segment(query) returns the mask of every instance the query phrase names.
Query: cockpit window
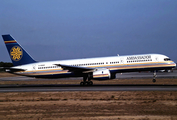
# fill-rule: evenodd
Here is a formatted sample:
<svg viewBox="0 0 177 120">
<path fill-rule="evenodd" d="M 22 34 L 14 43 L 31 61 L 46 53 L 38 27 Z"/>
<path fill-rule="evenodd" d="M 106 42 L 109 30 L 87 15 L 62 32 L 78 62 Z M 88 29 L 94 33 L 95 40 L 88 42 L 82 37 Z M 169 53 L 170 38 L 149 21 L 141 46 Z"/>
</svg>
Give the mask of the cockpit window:
<svg viewBox="0 0 177 120">
<path fill-rule="evenodd" d="M 170 61 L 172 59 L 168 58 L 165 58 L 164 61 Z"/>
</svg>

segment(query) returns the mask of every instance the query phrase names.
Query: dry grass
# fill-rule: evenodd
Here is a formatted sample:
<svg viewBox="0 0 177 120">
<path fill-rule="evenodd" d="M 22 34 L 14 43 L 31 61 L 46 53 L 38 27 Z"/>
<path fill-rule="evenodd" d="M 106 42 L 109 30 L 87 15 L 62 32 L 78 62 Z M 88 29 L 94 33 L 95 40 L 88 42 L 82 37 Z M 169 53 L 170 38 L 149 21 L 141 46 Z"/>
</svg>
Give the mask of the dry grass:
<svg viewBox="0 0 177 120">
<path fill-rule="evenodd" d="M 143 92 L 135 92 L 125 91 L 121 92 L 119 91 L 117 92 L 30 92 L 8 93 L 1 93 L 0 100 L 0 119 L 12 119 L 17 120 L 21 119 L 26 120 L 30 119 L 34 120 L 39 119 L 47 120 L 60 119 L 68 119 L 73 120 L 77 119 L 98 120 L 106 119 L 113 120 L 121 119 L 125 120 L 127 119 L 134 120 L 138 120 L 142 119 L 144 120 L 153 119 L 155 120 L 160 119 L 169 120 L 173 119 L 177 119 L 177 92 L 166 92 L 162 91 L 156 92 L 152 91 L 148 92 L 149 91 Z"/>
</svg>

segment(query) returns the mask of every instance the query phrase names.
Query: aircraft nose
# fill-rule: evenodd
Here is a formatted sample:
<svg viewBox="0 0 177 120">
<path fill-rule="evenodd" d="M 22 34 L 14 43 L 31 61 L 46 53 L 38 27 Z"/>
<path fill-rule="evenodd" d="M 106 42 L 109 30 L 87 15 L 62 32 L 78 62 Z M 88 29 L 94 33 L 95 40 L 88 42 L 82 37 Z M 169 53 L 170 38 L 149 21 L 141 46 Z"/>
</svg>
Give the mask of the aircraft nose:
<svg viewBox="0 0 177 120">
<path fill-rule="evenodd" d="M 172 60 L 172 65 L 173 63 L 175 68 L 176 67 L 176 63 L 173 61 Z"/>
</svg>

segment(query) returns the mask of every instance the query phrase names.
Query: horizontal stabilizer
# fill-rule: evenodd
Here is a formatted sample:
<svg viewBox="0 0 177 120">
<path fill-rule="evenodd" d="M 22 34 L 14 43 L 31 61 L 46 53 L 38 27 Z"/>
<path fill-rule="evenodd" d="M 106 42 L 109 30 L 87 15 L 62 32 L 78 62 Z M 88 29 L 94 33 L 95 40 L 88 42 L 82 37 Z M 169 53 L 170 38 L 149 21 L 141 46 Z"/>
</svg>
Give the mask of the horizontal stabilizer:
<svg viewBox="0 0 177 120">
<path fill-rule="evenodd" d="M 0 69 L 3 69 L 7 72 L 13 72 L 26 71 L 25 69 L 16 68 L 10 67 L 1 67 Z"/>
</svg>

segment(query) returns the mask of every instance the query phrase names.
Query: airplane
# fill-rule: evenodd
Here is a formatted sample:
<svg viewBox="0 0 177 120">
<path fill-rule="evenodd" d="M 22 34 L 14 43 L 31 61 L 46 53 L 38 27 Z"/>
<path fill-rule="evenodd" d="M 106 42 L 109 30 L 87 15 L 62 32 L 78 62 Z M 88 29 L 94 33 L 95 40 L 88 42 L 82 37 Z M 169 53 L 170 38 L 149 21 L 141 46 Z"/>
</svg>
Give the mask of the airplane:
<svg viewBox="0 0 177 120">
<path fill-rule="evenodd" d="M 134 55 L 116 56 L 108 57 L 86 58 L 82 59 L 62 60 L 55 61 L 39 62 L 34 60 L 17 41 L 9 34 L 5 35 L 2 35 L 2 37 L 6 46 L 11 59 L 14 66 L 13 67 L 5 68 L 5 71 L 10 73 L 29 77 L 42 78 L 56 78 L 77 77 L 83 77 L 83 81 L 79 83 L 81 84 L 79 85 L 93 85 L 92 79 L 93 80 L 106 80 L 115 79 L 116 77 L 116 73 L 132 72 L 149 71 L 154 71 L 153 80 L 153 82 L 156 82 L 156 71 L 159 70 L 169 70 L 175 68 L 176 66 L 175 62 L 174 62 L 168 57 L 164 55 L 160 54 L 144 54 Z"/>
</svg>

